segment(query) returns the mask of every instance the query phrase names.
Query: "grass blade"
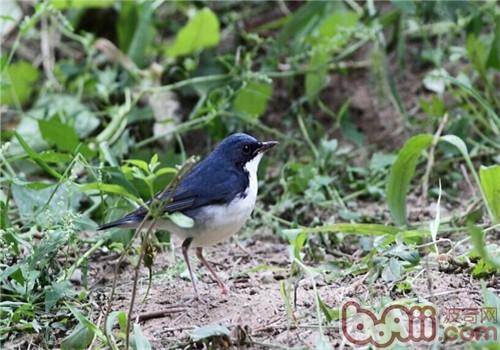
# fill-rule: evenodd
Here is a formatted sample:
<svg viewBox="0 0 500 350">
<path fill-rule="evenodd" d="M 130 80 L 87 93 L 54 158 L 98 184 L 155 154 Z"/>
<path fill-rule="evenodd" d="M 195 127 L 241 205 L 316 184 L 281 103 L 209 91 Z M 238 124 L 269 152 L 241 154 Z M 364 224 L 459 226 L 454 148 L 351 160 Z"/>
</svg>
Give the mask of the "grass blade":
<svg viewBox="0 0 500 350">
<path fill-rule="evenodd" d="M 39 154 L 39 153 L 35 152 L 26 142 L 21 135 L 16 132 L 15 131 L 15 136 L 24 150 L 28 155 L 30 159 L 34 161 L 37 164 L 44 170 L 49 174 L 59 180 L 63 180 L 63 176 L 57 172 L 57 171 L 52 168 L 43 160 Z"/>
<path fill-rule="evenodd" d="M 421 152 L 431 146 L 433 138 L 432 134 L 422 134 L 411 137 L 399 152 L 397 157 L 391 168 L 387 183 L 387 202 L 393 219 L 398 225 L 402 225 L 406 224 L 406 197 L 410 183 L 414 175 L 416 166 Z"/>
<path fill-rule="evenodd" d="M 492 217 L 495 223 L 500 221 L 500 166 L 498 165 L 488 167 L 481 167 L 479 173 L 480 181 L 482 190 L 485 196 L 487 206 Z"/>
<path fill-rule="evenodd" d="M 481 182 L 472 162 L 467 149 L 466 145 L 462 139 L 454 135 L 445 135 L 440 138 L 440 140 L 447 142 L 455 146 L 462 154 L 469 169 L 473 176 L 476 183 L 479 188 L 485 205 L 492 221 L 495 221 L 493 213 L 491 212 L 488 204 L 488 200 L 485 194 L 481 185 Z"/>
</svg>

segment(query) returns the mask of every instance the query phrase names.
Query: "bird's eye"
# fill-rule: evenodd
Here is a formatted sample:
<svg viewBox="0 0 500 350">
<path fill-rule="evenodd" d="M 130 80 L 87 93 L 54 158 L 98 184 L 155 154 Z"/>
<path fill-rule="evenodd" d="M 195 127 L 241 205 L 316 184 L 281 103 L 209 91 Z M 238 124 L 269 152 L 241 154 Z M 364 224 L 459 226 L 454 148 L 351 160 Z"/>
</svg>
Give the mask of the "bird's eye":
<svg viewBox="0 0 500 350">
<path fill-rule="evenodd" d="M 245 155 L 249 155 L 251 150 L 249 145 L 244 145 L 243 148 L 243 152 Z"/>
</svg>

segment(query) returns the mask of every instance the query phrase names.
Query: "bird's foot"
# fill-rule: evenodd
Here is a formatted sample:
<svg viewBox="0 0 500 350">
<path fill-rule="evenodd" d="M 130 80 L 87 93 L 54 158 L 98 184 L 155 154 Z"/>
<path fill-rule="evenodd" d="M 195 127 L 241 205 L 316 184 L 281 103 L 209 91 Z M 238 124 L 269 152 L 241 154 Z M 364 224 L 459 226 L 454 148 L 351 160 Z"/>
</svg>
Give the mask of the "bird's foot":
<svg viewBox="0 0 500 350">
<path fill-rule="evenodd" d="M 227 295 L 230 293 L 230 290 L 224 283 L 220 282 L 221 283 L 218 283 L 221 290 L 221 294 L 226 296 Z"/>
</svg>

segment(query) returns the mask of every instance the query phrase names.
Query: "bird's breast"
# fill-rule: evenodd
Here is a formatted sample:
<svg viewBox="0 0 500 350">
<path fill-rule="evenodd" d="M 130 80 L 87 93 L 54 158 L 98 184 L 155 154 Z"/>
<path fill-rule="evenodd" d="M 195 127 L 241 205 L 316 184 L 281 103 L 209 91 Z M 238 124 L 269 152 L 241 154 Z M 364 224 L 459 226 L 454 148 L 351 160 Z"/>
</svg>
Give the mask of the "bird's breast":
<svg viewBox="0 0 500 350">
<path fill-rule="evenodd" d="M 255 206 L 256 196 L 257 192 L 250 185 L 246 192 L 236 196 L 232 201 L 225 205 L 212 205 L 204 207 L 201 212 L 197 215 L 196 224 L 199 228 L 197 234 L 193 235 L 193 246 L 206 246 L 215 244 L 220 242 L 239 231 L 251 214 Z"/>
</svg>

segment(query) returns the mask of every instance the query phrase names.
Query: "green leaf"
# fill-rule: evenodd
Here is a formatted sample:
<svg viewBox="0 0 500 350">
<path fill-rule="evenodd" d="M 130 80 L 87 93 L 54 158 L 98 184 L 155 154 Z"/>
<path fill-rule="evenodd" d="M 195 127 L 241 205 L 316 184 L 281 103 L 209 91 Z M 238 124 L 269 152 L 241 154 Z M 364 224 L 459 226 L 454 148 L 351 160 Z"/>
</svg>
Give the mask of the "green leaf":
<svg viewBox="0 0 500 350">
<path fill-rule="evenodd" d="M 471 239 L 474 249 L 478 256 L 479 256 L 487 263 L 491 265 L 498 271 L 500 271 L 500 253 L 497 249 L 497 256 L 491 256 L 486 248 L 484 237 L 486 233 L 478 227 L 469 222 L 468 228 Z"/>
<path fill-rule="evenodd" d="M 72 95 L 52 94 L 48 94 L 42 96 L 37 100 L 33 109 L 28 112 L 28 114 L 31 118 L 39 120 L 58 115 L 61 119 L 62 122 L 74 127 L 79 137 L 83 138 L 88 136 L 99 126 L 100 122 L 99 118 L 85 105 L 78 100 L 78 98 Z"/>
<path fill-rule="evenodd" d="M 70 287 L 70 284 L 68 280 L 59 283 L 55 282 L 50 287 L 46 287 L 45 294 L 45 312 L 49 312 L 52 307 L 55 306 L 60 299 L 65 296 L 66 293 Z"/>
<path fill-rule="evenodd" d="M 7 204 L 5 202 L 1 201 L 0 202 L 0 229 L 6 229 L 6 228 L 11 226 L 10 220 L 9 220 Z"/>
<path fill-rule="evenodd" d="M 446 86 L 446 77 L 448 74 L 446 70 L 442 68 L 438 68 L 440 69 L 435 69 L 427 73 L 423 80 L 423 85 L 429 90 L 435 92 L 439 95 L 441 95 L 444 93 Z"/>
<path fill-rule="evenodd" d="M 266 110 L 268 101 L 272 93 L 272 85 L 267 83 L 256 81 L 249 81 L 246 86 L 239 90 L 233 103 L 234 111 L 256 117 L 260 116 Z"/>
<path fill-rule="evenodd" d="M 401 263 L 396 259 L 392 257 L 389 261 L 389 264 L 386 265 L 382 272 L 382 278 L 387 282 L 393 282 L 397 281 L 401 279 L 401 275 L 404 270 Z"/>
<path fill-rule="evenodd" d="M 114 349 L 116 348 L 115 339 L 113 335 L 113 328 L 117 320 L 119 324 L 121 329 L 126 329 L 126 322 L 127 314 L 123 311 L 114 311 L 109 314 L 105 324 L 106 330 L 106 334 L 109 335 L 110 339 L 112 343 L 110 346 L 113 350 Z"/>
<path fill-rule="evenodd" d="M 497 14 L 495 20 L 496 24 L 495 29 L 495 34 L 493 39 L 492 42 L 489 54 L 486 64 L 487 68 L 493 68 L 497 70 L 500 70 L 500 14 Z"/>
<path fill-rule="evenodd" d="M 145 173 L 149 173 L 149 170 L 148 163 L 142 160 L 134 159 L 129 159 L 125 161 L 127 162 L 126 163 L 132 164 L 134 166 L 139 168 L 145 172 Z"/>
<path fill-rule="evenodd" d="M 169 219 L 175 224 L 180 227 L 183 228 L 192 228 L 194 225 L 194 220 L 191 218 L 185 215 L 180 212 L 173 212 L 175 213 L 168 214 Z"/>
<path fill-rule="evenodd" d="M 446 135 L 439 138 L 441 139 L 439 140 L 447 142 L 455 146 L 466 159 L 470 159 L 466 145 L 461 138 L 460 138 L 455 135 Z"/>
<path fill-rule="evenodd" d="M 20 135 L 19 135 L 16 131 L 15 136 L 21 146 L 28 155 L 31 160 L 32 160 L 48 173 L 54 177 L 58 179 L 62 179 L 62 175 L 60 175 L 57 171 L 53 169 L 43 160 L 41 156 L 30 147 Z"/>
<path fill-rule="evenodd" d="M 447 135 L 440 137 L 440 141 L 444 141 L 449 143 L 455 146 L 461 153 L 469 169 L 472 174 L 475 181 L 480 190 L 483 201 L 488 211 L 490 217 L 492 221 L 495 221 L 494 213 L 490 210 L 489 201 L 482 187 L 481 182 L 472 162 L 467 149 L 466 145 L 462 139 L 454 135 Z"/>
<path fill-rule="evenodd" d="M 338 34 L 343 30 L 355 27 L 357 25 L 359 17 L 355 12 L 351 11 L 336 11 L 336 12 L 324 20 L 319 29 L 319 33 L 321 38 L 330 39 L 334 36 Z M 343 45 L 347 39 L 346 37 L 340 44 Z"/>
<path fill-rule="evenodd" d="M 91 343 L 94 337 L 94 332 L 90 329 L 81 323 L 78 323 L 74 330 L 65 338 L 61 341 L 61 350 L 75 350 L 86 349 Z"/>
<path fill-rule="evenodd" d="M 306 95 L 310 101 L 316 96 L 325 84 L 328 74 L 328 65 L 332 52 L 346 44 L 349 37 L 346 35 L 341 35 L 342 31 L 355 27 L 358 22 L 358 16 L 355 12 L 349 11 L 337 11 L 324 20 L 319 27 L 317 34 L 311 40 L 315 43 L 313 52 L 308 67 L 310 71 L 306 76 L 305 85 Z"/>
<path fill-rule="evenodd" d="M 433 135 L 427 134 L 421 134 L 411 137 L 399 152 L 396 159 L 391 168 L 387 183 L 387 200 L 390 211 L 394 221 L 399 225 L 404 225 L 406 222 L 406 196 L 412 179 L 414 175 L 416 166 L 421 153 L 432 144 Z"/>
<path fill-rule="evenodd" d="M 229 337 L 230 333 L 229 329 L 223 326 L 219 325 L 206 325 L 208 326 L 197 327 L 191 331 L 190 335 L 191 339 L 195 342 L 209 338 L 214 337 Z"/>
<path fill-rule="evenodd" d="M 467 36 L 466 44 L 467 54 L 470 60 L 474 67 L 480 75 L 485 75 L 486 71 L 486 64 L 488 52 L 487 53 L 488 48 L 486 43 L 481 40 L 482 39 L 472 34 Z"/>
<path fill-rule="evenodd" d="M 151 350 L 152 348 L 148 340 L 143 334 L 142 332 L 139 324 L 134 324 L 133 329 L 133 335 L 131 341 L 132 348 L 135 350 Z"/>
<path fill-rule="evenodd" d="M 30 188 L 28 184 L 20 184 L 14 183 L 12 186 L 12 194 L 22 220 L 26 224 L 36 222 L 40 224 L 51 222 L 59 222 L 64 219 L 64 215 L 69 212 L 75 212 L 79 205 L 82 196 L 71 183 L 64 182 L 58 185 L 51 185 L 42 189 Z"/>
<path fill-rule="evenodd" d="M 136 2 L 128 1 L 121 1 L 120 4 L 120 8 L 119 15 L 116 28 L 117 32 L 118 40 L 118 45 L 122 52 L 127 52 L 136 29 L 138 17 L 138 13 L 137 8 L 138 4 Z"/>
<path fill-rule="evenodd" d="M 325 84 L 328 70 L 328 62 L 330 57 L 329 53 L 325 50 L 316 49 L 314 52 L 309 63 L 308 68 L 312 71 L 306 74 L 305 83 L 305 88 L 307 99 L 312 100 L 316 96 Z"/>
<path fill-rule="evenodd" d="M 216 46 L 220 40 L 220 26 L 217 16 L 208 8 L 204 8 L 204 9 L 196 13 L 178 33 L 173 45 L 167 48 L 167 55 L 173 57 L 190 54 L 205 48 Z"/>
<path fill-rule="evenodd" d="M 339 309 L 337 308 L 331 308 L 323 302 L 324 301 L 320 298 L 319 294 L 317 294 L 317 298 L 319 306 L 325 317 L 327 321 L 328 322 L 337 321 L 339 318 Z"/>
<path fill-rule="evenodd" d="M 122 51 L 126 52 L 129 57 L 140 67 L 144 66 L 145 61 L 144 58 L 148 48 L 154 39 L 155 29 L 153 19 L 153 1 L 145 1 L 140 3 L 128 1 L 120 2 L 121 7 L 117 27 L 119 45 Z"/>
<path fill-rule="evenodd" d="M 15 105 L 17 100 L 22 105 L 28 101 L 31 95 L 33 88 L 39 77 L 39 72 L 30 62 L 24 61 L 18 61 L 7 66 L 7 67 L 2 73 L 2 80 L 6 77 L 8 82 L 10 85 L 6 90 L 0 92 L 2 105 Z"/>
<path fill-rule="evenodd" d="M 278 46 L 289 46 L 294 41 L 302 41 L 308 33 L 315 28 L 321 20 L 321 17 L 328 13 L 328 10 L 335 2 L 321 1 L 311 1 L 306 3 L 293 13 L 291 19 L 287 21 L 283 28 L 277 36 L 277 42 Z"/>
<path fill-rule="evenodd" d="M 158 177 L 167 174 L 175 174 L 177 173 L 177 169 L 170 167 L 164 167 L 155 171 L 155 175 Z"/>
<path fill-rule="evenodd" d="M 126 198 L 130 199 L 136 203 L 140 203 L 141 201 L 139 198 L 129 192 L 123 187 L 121 185 L 113 184 L 108 184 L 97 182 L 92 182 L 94 183 L 89 183 L 79 186 L 79 189 L 83 192 L 92 192 L 97 191 L 110 194 L 120 195 Z"/>
<path fill-rule="evenodd" d="M 50 3 L 57 9 L 62 10 L 70 8 L 74 9 L 91 8 L 104 8 L 112 6 L 116 0 L 51 0 Z"/>
<path fill-rule="evenodd" d="M 73 127 L 66 124 L 62 123 L 58 116 L 56 116 L 49 120 L 39 120 L 38 125 L 43 138 L 47 142 L 52 145 L 55 145 L 58 149 L 63 151 L 74 152 L 79 143 L 80 143 L 78 135 Z"/>
<path fill-rule="evenodd" d="M 396 158 L 396 155 L 392 154 L 387 154 L 379 152 L 375 152 L 377 153 L 374 153 L 370 161 L 370 170 L 375 171 L 381 171 L 393 164 Z"/>
<path fill-rule="evenodd" d="M 104 334 L 99 327 L 92 322 L 86 317 L 77 309 L 66 303 L 67 308 L 68 307 L 71 312 L 80 323 L 85 326 L 91 331 L 98 336 L 100 340 L 106 341 L 106 338 Z"/>
<path fill-rule="evenodd" d="M 479 174 L 481 185 L 483 192 L 486 198 L 486 203 L 488 207 L 494 218 L 495 222 L 500 222 L 500 165 L 493 165 L 495 166 L 486 167 L 482 166 L 480 169 Z"/>
<path fill-rule="evenodd" d="M 73 158 L 70 154 L 57 152 L 50 150 L 39 153 L 39 158 L 44 161 L 48 163 L 55 163 L 57 164 L 62 163 L 66 163 L 70 162 Z"/>
</svg>

